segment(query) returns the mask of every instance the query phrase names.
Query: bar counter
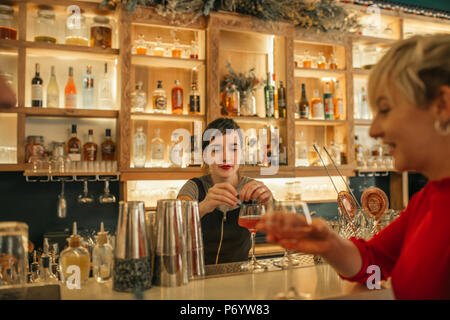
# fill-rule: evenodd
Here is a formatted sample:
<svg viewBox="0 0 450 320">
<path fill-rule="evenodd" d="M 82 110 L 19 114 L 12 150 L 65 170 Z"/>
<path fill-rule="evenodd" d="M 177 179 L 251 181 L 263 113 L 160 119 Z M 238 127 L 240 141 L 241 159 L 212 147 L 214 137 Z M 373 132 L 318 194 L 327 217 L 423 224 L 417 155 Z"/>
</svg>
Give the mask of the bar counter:
<svg viewBox="0 0 450 320">
<path fill-rule="evenodd" d="M 143 299 L 148 300 L 263 300 L 286 299 L 300 300 L 319 299 L 380 299 L 387 300 L 394 299 L 393 293 L 388 284 L 382 283 L 381 289 L 369 290 L 364 284 L 354 283 L 340 279 L 336 272 L 327 263 L 313 266 L 298 267 L 287 270 L 281 270 L 252 273 L 242 273 L 215 275 L 191 281 L 186 285 L 177 287 L 160 287 L 154 286 L 143 293 Z M 133 293 L 125 293 L 112 290 L 112 281 L 101 284 L 96 283 L 92 277 L 86 286 L 79 290 L 70 290 L 65 286 L 61 286 L 61 299 L 66 300 L 122 300 L 137 299 Z"/>
</svg>

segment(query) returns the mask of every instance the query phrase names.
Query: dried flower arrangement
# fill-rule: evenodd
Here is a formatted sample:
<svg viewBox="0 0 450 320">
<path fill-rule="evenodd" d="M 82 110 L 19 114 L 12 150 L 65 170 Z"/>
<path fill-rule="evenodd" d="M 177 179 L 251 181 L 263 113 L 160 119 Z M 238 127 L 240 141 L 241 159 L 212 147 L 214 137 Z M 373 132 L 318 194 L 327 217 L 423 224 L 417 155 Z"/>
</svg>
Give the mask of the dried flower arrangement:
<svg viewBox="0 0 450 320">
<path fill-rule="evenodd" d="M 232 68 L 230 63 L 228 60 L 226 63 L 228 74 L 222 79 L 220 84 L 221 88 L 225 88 L 226 91 L 231 91 L 234 85 L 239 94 L 242 99 L 246 98 L 255 92 L 262 85 L 262 81 L 256 77 L 255 72 L 255 68 L 251 68 L 247 73 L 237 72 Z"/>
</svg>

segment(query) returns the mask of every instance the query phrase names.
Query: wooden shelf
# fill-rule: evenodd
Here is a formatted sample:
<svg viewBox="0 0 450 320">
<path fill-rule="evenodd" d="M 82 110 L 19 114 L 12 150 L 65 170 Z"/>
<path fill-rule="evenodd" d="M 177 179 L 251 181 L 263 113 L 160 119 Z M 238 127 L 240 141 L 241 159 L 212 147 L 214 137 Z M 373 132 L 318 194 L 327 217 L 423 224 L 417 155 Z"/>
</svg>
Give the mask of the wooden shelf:
<svg viewBox="0 0 450 320">
<path fill-rule="evenodd" d="M 369 76 L 369 75 L 371 71 L 371 69 L 355 68 L 353 68 L 352 71 L 353 75 L 358 76 Z"/>
<path fill-rule="evenodd" d="M 19 48 L 22 41 L 16 40 L 0 39 L 0 49 L 5 49 L 3 48 L 12 49 L 16 48 L 15 49 Z"/>
<path fill-rule="evenodd" d="M 357 126 L 371 126 L 371 125 L 373 121 L 374 120 L 360 119 L 354 119 L 354 125 Z"/>
<path fill-rule="evenodd" d="M 166 121 L 168 120 L 173 121 L 205 121 L 205 115 L 200 115 L 178 114 L 171 114 L 143 112 L 135 112 L 131 113 L 131 119 L 134 120 L 148 120 L 157 121 L 161 120 Z"/>
<path fill-rule="evenodd" d="M 23 164 L 0 164 L 0 172 L 5 172 L 20 171 L 24 171 L 25 169 L 25 165 Z"/>
<path fill-rule="evenodd" d="M 305 176 L 305 177 L 312 176 L 327 176 L 327 172 L 324 167 L 320 166 L 312 166 L 308 167 L 295 167 L 295 175 L 296 177 L 300 177 Z M 339 171 L 345 176 L 355 176 L 354 167 L 347 165 L 343 165 L 345 166 L 338 166 Z M 335 168 L 331 165 L 330 164 L 327 168 L 331 175 L 334 176 L 339 176 L 339 174 Z"/>
<path fill-rule="evenodd" d="M 237 122 L 248 123 L 265 123 L 263 124 L 270 123 L 282 123 L 286 122 L 286 118 L 270 118 L 254 116 L 231 116 L 232 119 Z"/>
<path fill-rule="evenodd" d="M 379 172 L 398 172 L 396 169 L 392 168 L 380 168 L 376 167 L 368 168 L 360 168 L 358 167 L 354 170 L 360 173 L 367 173 L 374 172 L 372 173 Z"/>
<path fill-rule="evenodd" d="M 270 178 L 289 178 L 294 177 L 294 170 L 292 166 L 282 165 L 280 165 L 275 175 L 269 175 L 263 174 L 261 173 L 267 170 L 271 170 L 271 167 L 253 166 L 245 166 L 241 165 L 239 169 L 240 173 L 246 176 L 253 178 L 263 179 Z"/>
<path fill-rule="evenodd" d="M 118 176 L 122 173 L 118 172 L 80 172 L 76 171 L 70 172 L 56 172 L 50 173 L 46 171 L 40 172 L 34 172 L 29 170 L 25 170 L 24 175 L 24 176 L 35 177 L 53 176 L 54 177 L 76 176 Z"/>
<path fill-rule="evenodd" d="M 320 78 L 327 77 L 334 78 L 344 76 L 346 72 L 346 70 L 339 69 L 333 70 L 335 69 L 329 69 L 309 68 L 295 68 L 294 75 L 296 77 L 301 77 Z"/>
<path fill-rule="evenodd" d="M 187 168 L 131 168 L 121 171 L 121 181 L 136 180 L 186 180 L 195 177 L 201 176 L 207 173 L 205 168 L 199 167 L 189 167 Z"/>
<path fill-rule="evenodd" d="M 131 60 L 132 64 L 137 65 L 151 67 L 177 68 L 186 69 L 190 69 L 197 68 L 201 66 L 205 65 L 205 60 L 176 58 L 145 55 L 139 55 L 133 54 Z"/>
<path fill-rule="evenodd" d="M 384 47 L 390 46 L 399 40 L 395 39 L 391 39 L 376 37 L 371 36 L 355 35 L 351 35 L 350 38 L 352 39 L 353 43 L 357 43 L 365 45 L 374 45 Z"/>
<path fill-rule="evenodd" d="M 304 119 L 295 119 L 295 124 L 298 125 L 303 125 L 308 126 L 306 125 L 315 126 L 333 126 L 344 125 L 348 123 L 348 121 L 346 120 L 324 120 Z"/>
<path fill-rule="evenodd" d="M 22 113 L 28 116 L 37 117 L 72 117 L 95 118 L 118 118 L 119 111 L 115 110 L 109 110 L 87 109 L 79 109 L 57 108 L 44 108 L 28 107 L 23 108 L 18 108 L 18 113 Z"/>
</svg>

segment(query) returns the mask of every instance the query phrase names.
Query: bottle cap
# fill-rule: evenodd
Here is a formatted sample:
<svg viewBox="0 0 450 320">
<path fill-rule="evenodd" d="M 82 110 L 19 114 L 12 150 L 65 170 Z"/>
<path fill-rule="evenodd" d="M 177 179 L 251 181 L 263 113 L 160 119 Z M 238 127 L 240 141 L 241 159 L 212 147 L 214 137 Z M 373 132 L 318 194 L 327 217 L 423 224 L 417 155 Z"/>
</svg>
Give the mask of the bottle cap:
<svg viewBox="0 0 450 320">
<path fill-rule="evenodd" d="M 103 220 L 100 225 L 100 230 L 97 235 L 97 245 L 103 245 L 107 243 L 108 241 L 107 234 L 108 233 L 104 231 L 104 225 Z"/>
</svg>

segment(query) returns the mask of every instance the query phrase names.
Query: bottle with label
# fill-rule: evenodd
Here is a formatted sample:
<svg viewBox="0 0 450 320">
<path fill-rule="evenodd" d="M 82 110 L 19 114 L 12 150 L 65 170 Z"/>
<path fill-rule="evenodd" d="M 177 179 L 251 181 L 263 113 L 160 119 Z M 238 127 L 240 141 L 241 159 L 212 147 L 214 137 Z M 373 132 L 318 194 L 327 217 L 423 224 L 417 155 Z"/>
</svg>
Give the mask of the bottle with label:
<svg viewBox="0 0 450 320">
<path fill-rule="evenodd" d="M 329 82 L 325 82 L 324 94 L 323 95 L 323 100 L 325 112 L 325 120 L 332 120 L 334 119 L 333 96 L 330 89 L 330 84 Z"/>
<path fill-rule="evenodd" d="M 266 117 L 271 118 L 275 117 L 274 116 L 274 89 L 272 85 L 271 84 L 271 79 L 270 72 L 268 72 L 267 75 L 266 85 L 264 88 L 265 103 Z"/>
<path fill-rule="evenodd" d="M 154 167 L 161 167 L 164 165 L 165 151 L 165 145 L 164 141 L 160 137 L 160 129 L 156 127 L 155 132 L 155 136 L 152 140 L 151 143 L 151 166 Z"/>
<path fill-rule="evenodd" d="M 133 112 L 144 112 L 147 105 L 147 95 L 145 91 L 143 89 L 143 83 L 144 82 L 140 81 L 136 83 L 135 91 L 131 93 L 131 105 L 132 103 L 131 110 Z"/>
<path fill-rule="evenodd" d="M 59 88 L 56 80 L 55 71 L 55 67 L 51 65 L 51 75 L 48 86 L 47 87 L 47 108 L 58 108 L 59 106 Z"/>
<path fill-rule="evenodd" d="M 83 107 L 87 109 L 93 109 L 94 107 L 95 92 L 94 91 L 94 78 L 92 72 L 92 66 L 88 65 L 86 70 L 86 74 L 84 75 L 82 84 L 83 84 L 82 88 L 83 88 L 82 92 L 83 96 Z"/>
<path fill-rule="evenodd" d="M 93 129 L 89 129 L 88 134 L 88 141 L 84 144 L 83 149 L 83 157 L 84 161 L 96 161 L 97 159 L 97 151 L 98 147 L 96 143 L 94 143 L 93 138 Z"/>
<path fill-rule="evenodd" d="M 52 282 L 56 283 L 58 281 L 56 276 L 55 276 L 51 270 L 50 265 L 51 261 L 51 257 L 49 253 L 49 248 L 48 239 L 44 237 L 43 252 L 40 259 L 41 263 L 40 268 L 40 277 L 43 282 Z"/>
<path fill-rule="evenodd" d="M 111 129 L 106 129 L 105 139 L 103 143 L 101 145 L 101 153 L 102 161 L 111 161 L 115 159 L 115 144 L 112 140 L 111 135 Z"/>
<path fill-rule="evenodd" d="M 69 280 L 67 284 L 73 286 L 77 286 L 77 280 L 79 280 L 80 287 L 86 284 L 89 276 L 90 270 L 90 258 L 89 251 L 85 248 L 81 246 L 81 237 L 77 233 L 77 224 L 75 221 L 73 224 L 73 233 L 68 240 L 69 246 L 61 252 L 60 257 L 60 271 L 63 283 L 66 283 L 66 280 Z M 72 278 L 75 281 L 71 281 Z"/>
<path fill-rule="evenodd" d="M 273 76 L 273 82 L 272 86 L 274 91 L 274 116 L 277 120 L 279 117 L 279 113 L 278 96 L 278 90 L 276 86 L 275 75 L 274 73 Z"/>
<path fill-rule="evenodd" d="M 147 137 L 143 131 L 143 127 L 138 127 L 133 140 L 133 155 L 134 167 L 137 168 L 143 168 L 145 167 L 147 152 Z"/>
<path fill-rule="evenodd" d="M 324 118 L 324 109 L 322 101 L 319 96 L 319 91 L 320 90 L 316 89 L 313 92 L 313 97 L 310 104 L 311 108 L 311 115 L 312 119 L 318 119 L 323 120 Z"/>
<path fill-rule="evenodd" d="M 300 131 L 299 135 L 299 139 L 295 141 L 295 165 L 296 167 L 301 166 L 309 166 L 310 164 L 308 158 L 308 148 L 305 136 L 303 131 Z"/>
<path fill-rule="evenodd" d="M 162 81 L 158 79 L 157 83 L 157 87 L 158 88 L 153 91 L 153 111 L 156 113 L 166 113 L 167 111 L 167 99 L 166 94 L 162 87 Z"/>
<path fill-rule="evenodd" d="M 98 107 L 101 109 L 111 109 L 113 108 L 113 104 L 112 85 L 110 77 L 108 73 L 108 65 L 109 64 L 105 63 L 104 68 L 104 73 L 100 81 L 99 80 L 98 91 Z"/>
<path fill-rule="evenodd" d="M 283 81 L 279 81 L 278 95 L 278 99 L 279 117 L 282 118 L 286 118 L 286 89 L 283 85 Z"/>
<path fill-rule="evenodd" d="M 40 76 L 40 67 L 39 63 L 35 63 L 35 75 L 32 80 L 31 93 L 31 103 L 32 107 L 43 107 L 43 81 L 41 77 Z"/>
<path fill-rule="evenodd" d="M 300 118 L 303 119 L 309 119 L 310 117 L 310 109 L 309 102 L 306 96 L 306 88 L 304 83 L 302 83 L 302 94 L 301 99 L 299 105 L 299 110 Z"/>
<path fill-rule="evenodd" d="M 361 119 L 369 119 L 369 109 L 367 101 L 367 93 L 364 85 L 362 85 L 358 95 L 359 109 L 359 115 Z"/>
<path fill-rule="evenodd" d="M 360 144 L 358 140 L 359 140 L 358 136 L 355 136 L 355 154 L 356 162 L 358 167 L 364 167 L 365 165 L 364 153 L 364 149 L 362 145 Z"/>
<path fill-rule="evenodd" d="M 337 120 L 344 120 L 343 100 L 341 91 L 340 86 L 340 82 L 336 80 L 335 91 L 335 95 L 333 99 L 334 115 L 334 119 Z"/>
<path fill-rule="evenodd" d="M 189 100 L 189 114 L 196 115 L 200 114 L 200 93 L 197 88 L 197 82 L 193 81 L 192 84 L 192 89 L 190 93 Z"/>
<path fill-rule="evenodd" d="M 68 151 L 67 152 L 68 156 L 71 161 L 81 161 L 81 142 L 77 137 L 77 125 L 73 124 L 72 127 L 72 132 L 71 137 L 67 143 L 67 147 Z"/>
<path fill-rule="evenodd" d="M 69 76 L 68 81 L 65 87 L 65 107 L 68 108 L 76 108 L 77 106 L 77 92 L 75 84 L 73 78 L 73 67 L 69 67 Z"/>
<path fill-rule="evenodd" d="M 113 250 L 111 246 L 108 241 L 108 234 L 104 230 L 104 223 L 101 221 L 100 230 L 97 235 L 97 241 L 92 253 L 93 275 L 94 278 L 97 283 L 103 283 L 108 281 L 112 279 L 113 265 Z"/>
<path fill-rule="evenodd" d="M 183 114 L 183 89 L 180 85 L 180 81 L 179 80 L 175 80 L 175 84 L 173 88 L 172 89 L 172 113 L 175 114 Z"/>
<path fill-rule="evenodd" d="M 146 55 L 147 53 L 147 43 L 144 38 L 144 35 L 139 33 L 137 41 L 136 39 L 135 42 L 135 46 L 136 54 L 141 55 Z"/>
</svg>

